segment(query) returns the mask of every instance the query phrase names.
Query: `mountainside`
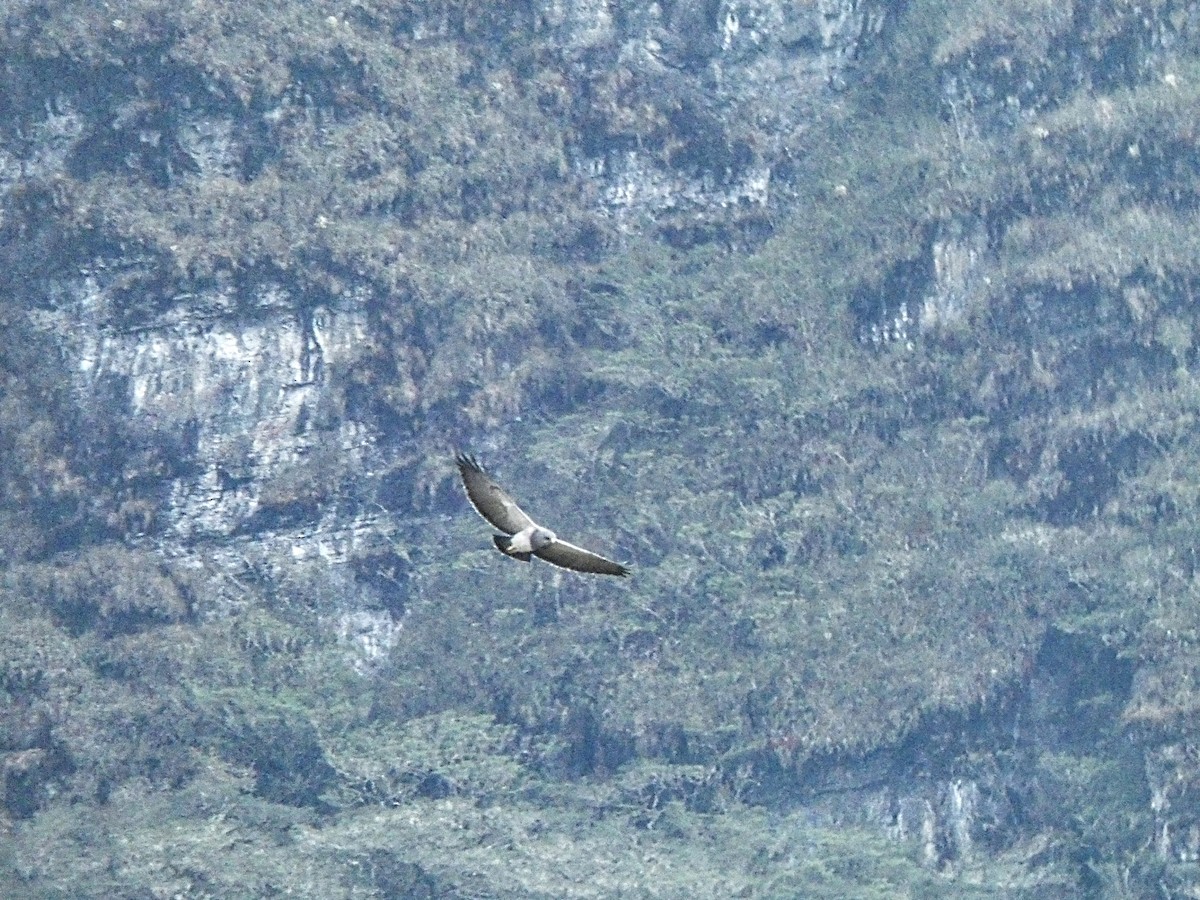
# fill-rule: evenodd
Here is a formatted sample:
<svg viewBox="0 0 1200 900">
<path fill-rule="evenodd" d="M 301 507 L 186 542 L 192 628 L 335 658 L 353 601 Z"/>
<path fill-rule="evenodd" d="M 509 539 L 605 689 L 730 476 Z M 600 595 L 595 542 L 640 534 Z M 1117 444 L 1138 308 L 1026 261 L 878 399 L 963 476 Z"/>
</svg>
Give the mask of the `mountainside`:
<svg viewBox="0 0 1200 900">
<path fill-rule="evenodd" d="M 1200 226 L 1200 16 L 1190 3 L 943 0 L 442 2 L 103 4 L 0 0 L 0 778 L 0 894 L 35 897 L 528 896 L 1191 896 L 1200 891 L 1200 592 L 1197 588 Z M 473 452 L 541 523 L 634 569 L 629 580 L 590 578 L 499 557 L 458 486 L 453 451 Z"/>
</svg>

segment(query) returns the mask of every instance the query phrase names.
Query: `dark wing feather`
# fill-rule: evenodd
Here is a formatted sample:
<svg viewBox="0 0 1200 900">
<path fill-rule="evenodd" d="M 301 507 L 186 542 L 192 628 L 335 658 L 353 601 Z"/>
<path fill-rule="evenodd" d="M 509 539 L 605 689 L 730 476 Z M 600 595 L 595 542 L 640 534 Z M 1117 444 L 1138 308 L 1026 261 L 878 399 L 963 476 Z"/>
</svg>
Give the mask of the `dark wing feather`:
<svg viewBox="0 0 1200 900">
<path fill-rule="evenodd" d="M 580 572 L 621 576 L 627 576 L 630 570 L 623 565 L 564 541 L 557 540 L 533 554 L 555 565 Z"/>
<path fill-rule="evenodd" d="M 513 499 L 490 477 L 473 457 L 460 453 L 455 458 L 469 500 L 477 512 L 494 527 L 508 534 L 514 534 L 536 524 L 519 507 Z"/>
</svg>

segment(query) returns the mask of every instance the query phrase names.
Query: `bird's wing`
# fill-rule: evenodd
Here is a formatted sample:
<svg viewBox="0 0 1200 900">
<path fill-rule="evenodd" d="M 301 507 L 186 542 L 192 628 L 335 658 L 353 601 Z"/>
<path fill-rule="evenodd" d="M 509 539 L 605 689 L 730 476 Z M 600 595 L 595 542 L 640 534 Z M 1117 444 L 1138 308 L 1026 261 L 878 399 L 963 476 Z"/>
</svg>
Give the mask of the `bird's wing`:
<svg viewBox="0 0 1200 900">
<path fill-rule="evenodd" d="M 630 569 L 616 562 L 582 548 L 561 540 L 556 540 L 534 553 L 538 557 L 555 565 L 580 572 L 624 576 L 629 575 Z"/>
<path fill-rule="evenodd" d="M 520 509 L 516 502 L 490 477 L 473 457 L 460 453 L 456 460 L 468 499 L 477 512 L 494 527 L 510 535 L 535 525 L 534 521 Z"/>
</svg>

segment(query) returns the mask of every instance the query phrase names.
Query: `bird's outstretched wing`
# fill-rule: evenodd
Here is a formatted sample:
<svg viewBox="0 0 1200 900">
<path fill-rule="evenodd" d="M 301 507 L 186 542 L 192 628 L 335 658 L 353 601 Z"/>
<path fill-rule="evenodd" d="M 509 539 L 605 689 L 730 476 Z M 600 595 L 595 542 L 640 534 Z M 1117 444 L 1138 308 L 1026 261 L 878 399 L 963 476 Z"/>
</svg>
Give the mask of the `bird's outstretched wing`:
<svg viewBox="0 0 1200 900">
<path fill-rule="evenodd" d="M 498 484 L 489 476 L 475 459 L 467 454 L 458 453 L 456 460 L 468 499 L 477 512 L 494 527 L 510 535 L 521 531 L 536 524 Z"/>
<path fill-rule="evenodd" d="M 582 548 L 561 540 L 556 540 L 549 545 L 534 552 L 536 556 L 555 565 L 580 572 L 622 576 L 627 576 L 631 570 L 616 562 Z"/>
</svg>

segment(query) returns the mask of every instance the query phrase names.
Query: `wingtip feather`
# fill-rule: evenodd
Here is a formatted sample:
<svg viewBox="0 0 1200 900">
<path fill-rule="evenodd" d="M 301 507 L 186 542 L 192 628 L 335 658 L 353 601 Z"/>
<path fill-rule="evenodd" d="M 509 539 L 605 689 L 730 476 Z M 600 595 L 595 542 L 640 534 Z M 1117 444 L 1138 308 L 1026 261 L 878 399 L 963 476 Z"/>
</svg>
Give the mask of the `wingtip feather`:
<svg viewBox="0 0 1200 900">
<path fill-rule="evenodd" d="M 483 473 L 484 469 L 474 456 L 458 450 L 455 455 L 456 464 L 461 471 L 471 471 Z"/>
</svg>

